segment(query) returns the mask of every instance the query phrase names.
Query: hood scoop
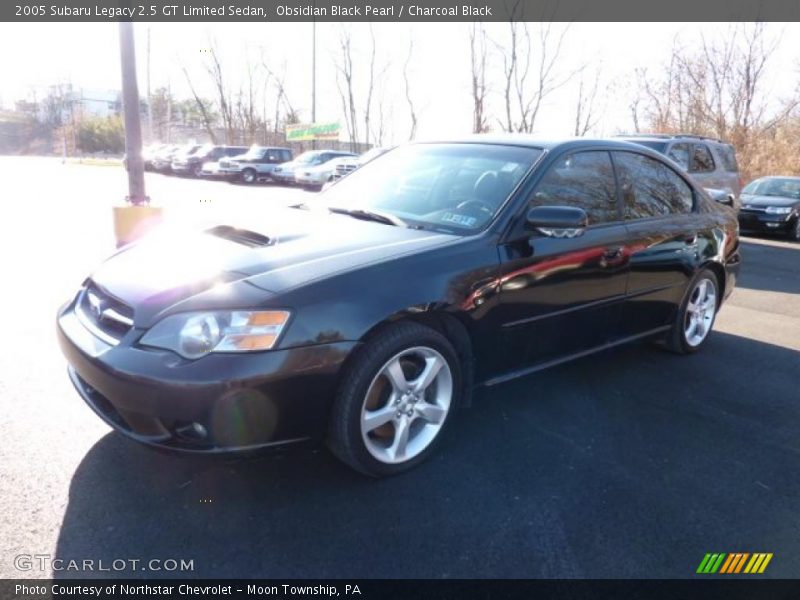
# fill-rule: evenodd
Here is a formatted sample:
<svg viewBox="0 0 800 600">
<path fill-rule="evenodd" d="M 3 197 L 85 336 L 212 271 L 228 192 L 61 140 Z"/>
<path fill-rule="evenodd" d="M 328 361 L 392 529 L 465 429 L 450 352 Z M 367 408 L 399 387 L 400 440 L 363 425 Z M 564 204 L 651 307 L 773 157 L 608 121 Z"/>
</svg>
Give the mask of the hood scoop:
<svg viewBox="0 0 800 600">
<path fill-rule="evenodd" d="M 263 247 L 272 245 L 276 242 L 265 235 L 245 229 L 241 229 L 226 225 L 221 225 L 206 230 L 205 233 L 249 247 L 254 248 Z"/>
</svg>

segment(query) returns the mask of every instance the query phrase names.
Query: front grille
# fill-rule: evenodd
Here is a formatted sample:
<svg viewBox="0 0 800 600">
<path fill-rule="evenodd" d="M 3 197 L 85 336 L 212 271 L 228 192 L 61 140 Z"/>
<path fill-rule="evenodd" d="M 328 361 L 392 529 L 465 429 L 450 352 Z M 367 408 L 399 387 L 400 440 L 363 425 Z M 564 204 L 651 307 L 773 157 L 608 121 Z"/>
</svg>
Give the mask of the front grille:
<svg viewBox="0 0 800 600">
<path fill-rule="evenodd" d="M 355 170 L 357 165 L 353 164 L 340 164 L 336 166 L 336 172 L 338 176 L 343 176 Z"/>
<path fill-rule="evenodd" d="M 121 339 L 133 326 L 133 309 L 127 305 L 107 294 L 93 284 L 89 284 L 80 294 L 76 306 L 76 313 L 85 327 L 95 335 L 109 344 L 116 345 Z"/>
</svg>

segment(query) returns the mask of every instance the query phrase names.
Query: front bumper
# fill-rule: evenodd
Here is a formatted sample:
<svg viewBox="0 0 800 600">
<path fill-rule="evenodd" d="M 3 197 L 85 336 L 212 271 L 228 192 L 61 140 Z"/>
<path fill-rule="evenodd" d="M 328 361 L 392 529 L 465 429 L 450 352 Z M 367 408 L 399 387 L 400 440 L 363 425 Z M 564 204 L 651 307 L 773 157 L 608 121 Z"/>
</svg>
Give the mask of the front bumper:
<svg viewBox="0 0 800 600">
<path fill-rule="evenodd" d="M 313 174 L 297 173 L 294 178 L 296 183 L 302 186 L 321 186 L 329 179 L 330 175 L 328 174 L 321 175 Z"/>
<path fill-rule="evenodd" d="M 172 163 L 171 168 L 172 172 L 176 174 L 186 174 L 191 173 L 193 169 L 196 165 L 196 163 Z"/>
<path fill-rule="evenodd" d="M 185 360 L 170 352 L 147 350 L 125 342 L 132 337 L 138 338 L 142 332 L 131 331 L 118 346 L 111 346 L 95 337 L 82 325 L 69 305 L 59 313 L 57 325 L 59 344 L 69 363 L 69 375 L 77 391 L 92 409 L 112 428 L 137 441 L 164 448 L 207 453 L 237 452 L 323 437 L 340 368 L 357 342 L 342 342 L 248 354 L 212 354 L 195 361 Z"/>
<path fill-rule="evenodd" d="M 771 231 L 780 232 L 787 232 L 797 217 L 793 214 L 785 215 L 780 215 L 768 214 L 760 212 L 751 212 L 743 210 L 738 213 L 739 226 L 741 230 L 765 232 Z"/>
<path fill-rule="evenodd" d="M 296 183 L 296 178 L 294 172 L 280 171 L 273 171 L 270 175 L 273 180 L 279 183 L 288 184 L 292 184 Z"/>
</svg>

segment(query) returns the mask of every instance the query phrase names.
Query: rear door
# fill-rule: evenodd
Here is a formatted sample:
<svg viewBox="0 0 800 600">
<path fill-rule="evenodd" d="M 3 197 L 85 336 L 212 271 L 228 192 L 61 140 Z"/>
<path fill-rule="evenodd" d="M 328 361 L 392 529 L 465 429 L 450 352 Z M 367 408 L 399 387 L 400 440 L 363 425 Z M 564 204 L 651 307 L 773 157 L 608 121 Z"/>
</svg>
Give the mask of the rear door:
<svg viewBox="0 0 800 600">
<path fill-rule="evenodd" d="M 628 233 L 627 249 L 630 272 L 627 281 L 627 295 L 620 321 L 620 334 L 624 336 L 636 335 L 668 325 L 681 301 L 693 269 L 698 245 L 698 223 L 694 211 L 695 199 L 693 189 L 679 173 L 660 160 L 630 151 L 616 151 L 612 153 L 619 181 L 623 212 Z"/>
<path fill-rule="evenodd" d="M 500 279 L 501 321 L 503 363 L 512 371 L 543 364 L 603 345 L 613 337 L 621 304 L 624 300 L 628 270 L 626 246 L 627 231 L 619 209 L 614 171 L 609 151 L 582 151 L 559 157 L 550 167 L 536 187 L 524 212 L 535 206 L 572 206 L 584 209 L 589 217 L 589 226 L 577 237 L 567 238 L 549 237 L 539 232 L 527 230 L 523 213 L 508 241 L 500 246 L 502 275 Z"/>
</svg>

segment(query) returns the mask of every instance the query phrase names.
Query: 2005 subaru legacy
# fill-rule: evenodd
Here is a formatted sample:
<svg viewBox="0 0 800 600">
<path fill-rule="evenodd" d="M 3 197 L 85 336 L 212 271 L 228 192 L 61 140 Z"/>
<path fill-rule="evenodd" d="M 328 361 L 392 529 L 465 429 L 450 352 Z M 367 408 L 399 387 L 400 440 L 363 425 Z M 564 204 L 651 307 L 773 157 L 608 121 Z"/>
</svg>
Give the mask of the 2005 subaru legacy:
<svg viewBox="0 0 800 600">
<path fill-rule="evenodd" d="M 646 337 L 660 338 L 668 349 L 681 353 L 697 352 L 707 338 L 721 304 L 733 289 L 739 264 L 738 226 L 735 212 L 711 200 L 668 159 L 639 145 L 616 141 L 541 142 L 521 137 L 478 137 L 456 142 L 408 144 L 386 153 L 308 202 L 237 228 L 227 224 L 179 238 L 156 235 L 122 249 L 102 264 L 58 314 L 58 331 L 72 381 L 82 397 L 110 426 L 135 440 L 162 447 L 214 453 L 250 449 L 310 439 L 325 440 L 334 453 L 353 468 L 372 476 L 391 475 L 414 466 L 431 453 L 457 406 L 467 404 L 475 385 L 490 386 L 591 352 Z"/>
</svg>

